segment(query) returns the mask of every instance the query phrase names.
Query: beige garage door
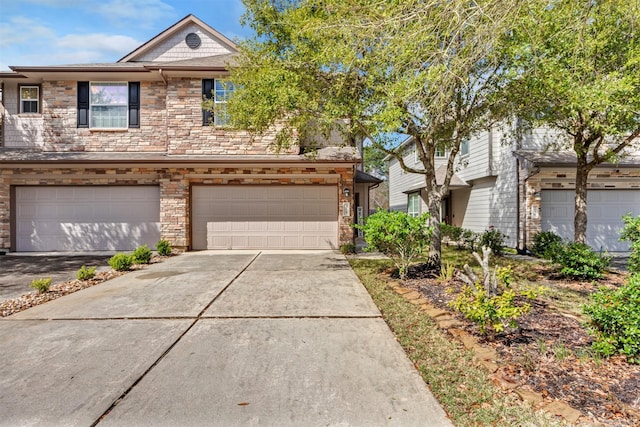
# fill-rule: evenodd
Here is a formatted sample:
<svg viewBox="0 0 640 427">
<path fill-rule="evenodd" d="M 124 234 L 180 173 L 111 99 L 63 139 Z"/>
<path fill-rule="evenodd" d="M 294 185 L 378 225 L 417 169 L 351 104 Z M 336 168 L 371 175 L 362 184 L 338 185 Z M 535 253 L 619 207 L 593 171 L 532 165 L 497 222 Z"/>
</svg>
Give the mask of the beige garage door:
<svg viewBox="0 0 640 427">
<path fill-rule="evenodd" d="M 338 224 L 337 186 L 316 186 L 292 185 L 290 186 L 193 186 L 192 191 L 192 245 L 194 249 L 321 249 L 337 247 Z"/>
<path fill-rule="evenodd" d="M 33 187 L 16 187 L 16 251 L 72 251 L 132 250 L 143 244 L 154 247 L 160 237 L 159 208 L 160 191 L 158 186 L 101 186 L 97 187 L 79 186 L 35 186 Z"/>
</svg>

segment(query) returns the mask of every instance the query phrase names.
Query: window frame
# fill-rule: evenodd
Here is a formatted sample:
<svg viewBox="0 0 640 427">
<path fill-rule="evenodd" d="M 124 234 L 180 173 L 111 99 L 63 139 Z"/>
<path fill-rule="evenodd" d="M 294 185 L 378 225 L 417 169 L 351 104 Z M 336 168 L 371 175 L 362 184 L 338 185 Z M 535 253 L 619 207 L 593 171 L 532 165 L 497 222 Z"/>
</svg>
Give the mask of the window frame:
<svg viewBox="0 0 640 427">
<path fill-rule="evenodd" d="M 421 213 L 421 209 L 420 192 L 407 193 L 407 215 L 414 217 L 418 217 Z M 412 206 L 412 202 L 416 206 Z"/>
<path fill-rule="evenodd" d="M 18 86 L 18 92 L 19 114 L 41 114 L 40 89 L 40 85 L 25 84 Z M 36 99 L 22 99 L 22 89 L 26 88 L 35 88 L 37 91 L 37 95 Z M 36 111 L 29 111 L 25 112 L 23 102 L 36 102 Z"/>
<path fill-rule="evenodd" d="M 213 99 L 214 109 L 220 111 L 221 109 L 217 107 L 217 105 L 226 104 L 229 95 L 235 90 L 235 86 L 229 79 L 221 78 L 202 79 L 202 90 L 203 100 L 209 100 Z M 216 127 L 223 127 L 228 126 L 228 115 L 224 121 L 221 117 L 221 114 L 217 114 L 213 111 L 205 110 L 203 107 L 203 126 L 208 126 L 212 125 Z M 231 89 L 219 88 L 219 84 L 225 84 L 227 83 L 231 85 Z M 218 96 L 219 92 L 225 94 L 225 96 L 220 98 Z M 211 91 L 206 89 L 211 86 Z"/>
<path fill-rule="evenodd" d="M 88 117 L 89 129 L 102 130 L 125 130 L 129 128 L 129 111 L 130 107 L 129 94 L 129 81 L 89 81 L 89 100 L 88 109 L 89 115 Z M 94 85 L 107 84 L 115 84 L 124 85 L 126 89 L 127 99 L 125 103 L 117 104 L 94 104 L 92 101 L 92 89 Z M 92 125 L 94 117 L 93 108 L 95 106 L 101 107 L 104 106 L 110 106 L 125 107 L 125 115 L 124 113 L 125 122 L 124 126 L 94 126 Z"/>
<path fill-rule="evenodd" d="M 460 155 L 461 157 L 465 157 L 469 156 L 470 150 L 470 141 L 469 139 L 465 139 L 461 142 L 460 147 Z"/>
</svg>

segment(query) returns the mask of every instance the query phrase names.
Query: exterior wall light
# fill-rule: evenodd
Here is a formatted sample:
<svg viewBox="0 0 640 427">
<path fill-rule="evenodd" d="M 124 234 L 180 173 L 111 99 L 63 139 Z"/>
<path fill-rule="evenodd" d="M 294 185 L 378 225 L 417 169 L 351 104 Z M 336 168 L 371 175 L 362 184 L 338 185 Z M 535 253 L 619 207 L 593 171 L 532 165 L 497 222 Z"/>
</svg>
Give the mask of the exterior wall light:
<svg viewBox="0 0 640 427">
<path fill-rule="evenodd" d="M 351 191 L 349 187 L 346 187 L 343 189 L 343 193 L 345 197 L 349 197 L 351 193 Z"/>
</svg>

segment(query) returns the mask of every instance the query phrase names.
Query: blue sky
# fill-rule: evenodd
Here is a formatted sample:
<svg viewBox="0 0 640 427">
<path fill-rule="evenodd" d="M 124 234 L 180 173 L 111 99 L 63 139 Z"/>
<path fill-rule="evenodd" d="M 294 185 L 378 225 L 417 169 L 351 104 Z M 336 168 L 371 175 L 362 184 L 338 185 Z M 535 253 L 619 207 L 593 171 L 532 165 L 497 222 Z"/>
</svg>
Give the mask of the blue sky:
<svg viewBox="0 0 640 427">
<path fill-rule="evenodd" d="M 106 62 L 115 62 L 141 44 L 152 38 L 190 13 L 196 16 L 229 38 L 236 40 L 251 35 L 250 29 L 241 27 L 239 20 L 245 9 L 241 0 L 0 0 L 0 70 L 7 71 L 11 65 L 53 65 Z"/>
</svg>

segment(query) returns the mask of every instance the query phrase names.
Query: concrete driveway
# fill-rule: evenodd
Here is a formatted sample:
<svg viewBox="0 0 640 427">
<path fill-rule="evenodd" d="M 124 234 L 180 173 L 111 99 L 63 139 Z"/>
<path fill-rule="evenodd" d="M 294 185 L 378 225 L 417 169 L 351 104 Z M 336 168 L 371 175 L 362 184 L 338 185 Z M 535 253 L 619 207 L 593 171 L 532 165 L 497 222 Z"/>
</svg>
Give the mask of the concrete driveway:
<svg viewBox="0 0 640 427">
<path fill-rule="evenodd" d="M 0 425 L 157 426 L 322 426 L 450 426 L 448 419 L 394 338 L 370 298 L 342 255 L 328 251 L 283 252 L 251 251 L 188 253 L 0 320 Z"/>
</svg>

